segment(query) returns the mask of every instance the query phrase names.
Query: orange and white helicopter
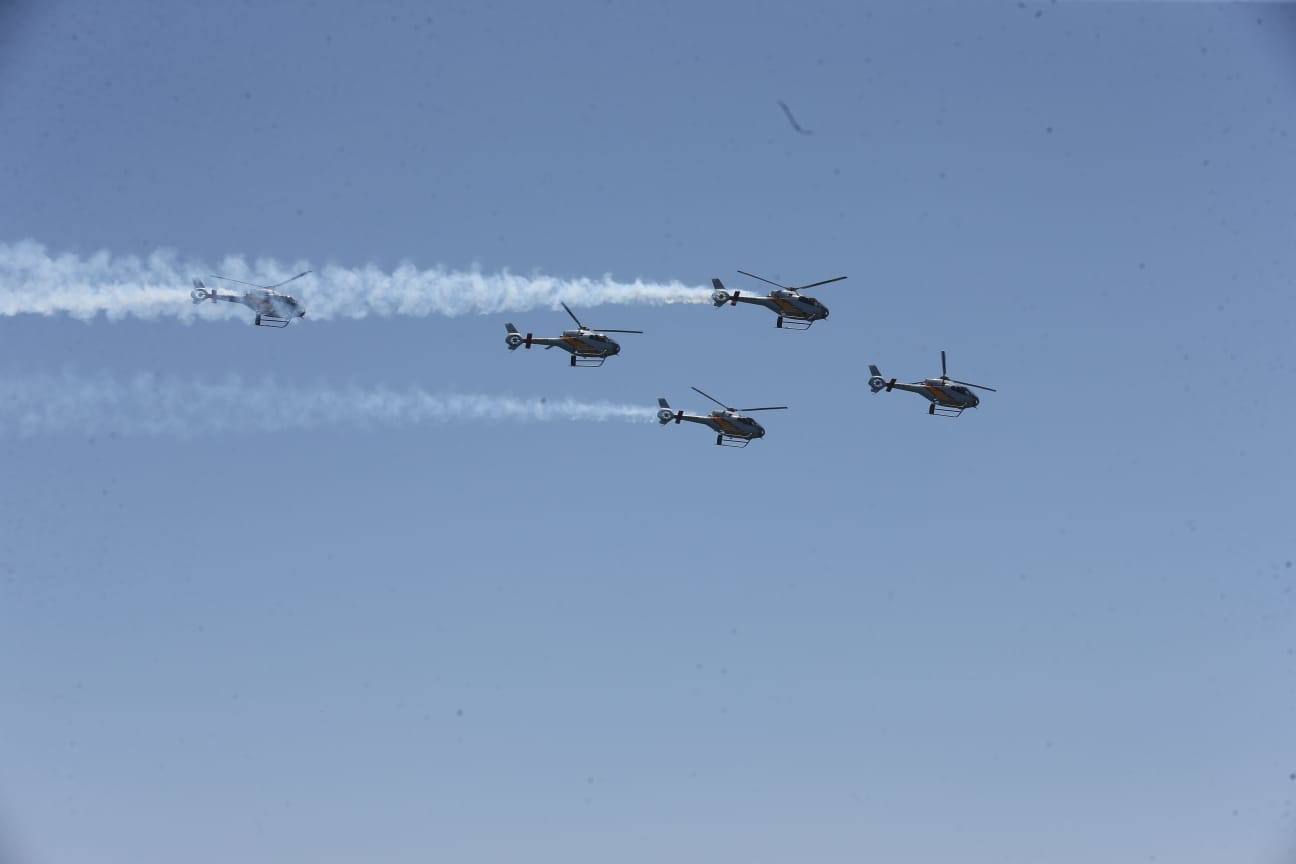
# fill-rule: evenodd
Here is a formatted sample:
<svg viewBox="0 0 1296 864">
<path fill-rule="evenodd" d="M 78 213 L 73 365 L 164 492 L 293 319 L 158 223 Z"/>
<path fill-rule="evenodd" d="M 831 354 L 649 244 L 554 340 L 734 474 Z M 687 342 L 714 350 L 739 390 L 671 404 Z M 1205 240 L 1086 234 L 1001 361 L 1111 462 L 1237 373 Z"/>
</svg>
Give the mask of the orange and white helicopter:
<svg viewBox="0 0 1296 864">
<path fill-rule="evenodd" d="M 727 304 L 734 305 L 745 303 L 763 306 L 777 314 L 776 328 L 798 331 L 807 330 L 816 321 L 825 320 L 829 315 L 829 310 L 824 304 L 815 298 L 802 295 L 800 291 L 844 280 L 846 275 L 797 287 L 785 286 L 754 274 L 739 270 L 740 274 L 774 285 L 777 289 L 766 294 L 744 296 L 741 291 L 728 291 L 719 278 L 712 278 L 714 290 L 711 298 L 714 305 L 719 308 Z"/>
<path fill-rule="evenodd" d="M 191 298 L 195 305 L 207 301 L 223 301 L 245 305 L 256 313 L 254 325 L 280 329 L 284 328 L 295 318 L 304 317 L 306 313 L 300 302 L 290 295 L 280 293 L 275 289 L 313 272 L 308 270 L 272 286 L 261 286 L 214 274 L 210 277 L 238 284 L 254 289 L 242 293 L 222 294 L 218 291 L 207 288 L 201 279 L 194 278 Z"/>
<path fill-rule="evenodd" d="M 928 378 L 914 383 L 897 383 L 896 379 L 885 380 L 876 364 L 869 366 L 871 376 L 868 383 L 872 393 L 890 392 L 894 389 L 917 393 L 930 401 L 928 414 L 934 415 L 956 417 L 968 408 L 976 408 L 981 400 L 970 388 L 996 392 L 995 388 L 960 381 L 947 377 L 946 352 L 941 350 L 942 375 L 938 378 Z"/>
<path fill-rule="evenodd" d="M 786 410 L 788 406 L 775 406 L 739 409 L 728 406 L 696 387 L 690 388 L 722 407 L 723 411 L 713 411 L 705 415 L 688 413 L 682 410 L 672 410 L 665 398 L 658 398 L 659 407 L 657 418 L 662 427 L 672 422 L 678 424 L 685 421 L 705 425 L 717 433 L 715 444 L 719 446 L 745 447 L 753 440 L 765 436 L 765 429 L 761 424 L 742 413 L 769 410 Z"/>
<path fill-rule="evenodd" d="M 575 367 L 597 367 L 602 365 L 607 358 L 620 352 L 619 343 L 604 334 L 612 333 L 642 334 L 644 331 L 611 329 L 598 331 L 583 325 L 565 303 L 560 303 L 576 323 L 578 329 L 564 331 L 560 337 L 535 337 L 530 332 L 523 336 L 512 323 L 506 323 L 506 343 L 510 352 L 522 346 L 529 349 L 534 345 L 540 345 L 548 349 L 557 347 L 570 353 L 570 366 Z"/>
</svg>

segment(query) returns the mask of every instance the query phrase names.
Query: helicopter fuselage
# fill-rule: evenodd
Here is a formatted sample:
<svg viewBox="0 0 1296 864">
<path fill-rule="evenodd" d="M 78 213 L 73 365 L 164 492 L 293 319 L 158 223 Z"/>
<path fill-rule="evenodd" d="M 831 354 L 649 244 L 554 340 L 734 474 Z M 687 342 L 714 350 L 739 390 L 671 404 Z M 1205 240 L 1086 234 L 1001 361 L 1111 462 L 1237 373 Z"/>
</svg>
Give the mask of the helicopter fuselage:
<svg viewBox="0 0 1296 864">
<path fill-rule="evenodd" d="M 696 422 L 707 426 L 717 433 L 734 438 L 741 438 L 750 440 L 763 437 L 765 433 L 763 426 L 753 419 L 737 412 L 713 411 L 706 415 L 685 415 L 684 420 L 691 422 Z"/>
<path fill-rule="evenodd" d="M 576 356 L 585 357 L 611 357 L 621 352 L 620 344 L 604 334 L 586 330 L 565 330 L 560 337 L 531 337 L 531 344 L 547 347 L 556 347 Z"/>
<path fill-rule="evenodd" d="M 706 426 L 726 438 L 752 440 L 764 437 L 765 433 L 764 427 L 752 418 L 737 412 L 721 411 L 713 411 L 706 415 L 690 413 L 663 408 L 659 413 L 659 419 L 664 423 L 674 421 L 695 423 Z"/>
<path fill-rule="evenodd" d="M 800 294 L 795 291 L 779 289 L 764 295 L 745 295 L 740 291 L 731 292 L 718 290 L 713 294 L 713 302 L 717 305 L 744 303 L 762 306 L 769 309 L 782 318 L 812 323 L 829 317 L 829 310 L 823 303 L 815 298 Z"/>
<path fill-rule="evenodd" d="M 237 301 L 248 307 L 262 316 L 286 319 L 290 319 L 305 316 L 305 311 L 297 300 L 291 296 L 270 291 L 250 291 L 245 293 Z"/>
<path fill-rule="evenodd" d="M 909 384 L 896 383 L 893 388 L 918 393 L 934 403 L 946 407 L 964 409 L 978 407 L 980 398 L 968 388 L 937 379 L 929 379 Z"/>
<path fill-rule="evenodd" d="M 801 295 L 794 291 L 775 290 L 764 298 L 755 301 L 773 310 L 782 317 L 796 320 L 813 321 L 823 320 L 829 317 L 829 310 L 823 303 L 815 298 Z"/>
</svg>

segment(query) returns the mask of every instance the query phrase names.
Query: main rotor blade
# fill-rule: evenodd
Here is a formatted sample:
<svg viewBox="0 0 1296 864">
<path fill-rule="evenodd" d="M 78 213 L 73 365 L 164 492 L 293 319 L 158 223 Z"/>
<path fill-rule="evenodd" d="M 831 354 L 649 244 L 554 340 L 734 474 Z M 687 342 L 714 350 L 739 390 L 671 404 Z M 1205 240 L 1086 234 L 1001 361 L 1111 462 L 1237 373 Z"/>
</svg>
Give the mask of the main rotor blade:
<svg viewBox="0 0 1296 864">
<path fill-rule="evenodd" d="M 842 276 L 826 280 L 797 287 L 795 290 L 799 291 L 844 280 L 848 276 Z"/>
<path fill-rule="evenodd" d="M 942 375 L 942 379 L 948 377 L 946 367 L 946 350 L 941 350 Z"/>
<path fill-rule="evenodd" d="M 633 330 L 609 329 L 607 328 L 593 328 L 596 332 L 609 333 L 643 334 L 645 331 Z"/>
<path fill-rule="evenodd" d="M 969 382 L 960 381 L 956 379 L 947 379 L 955 383 L 992 392 L 998 392 L 995 388 L 988 387 L 983 385 L 973 384 Z"/>
<path fill-rule="evenodd" d="M 794 290 L 789 287 L 773 281 L 742 270 L 738 270 L 739 273 L 785 290 Z"/>
<path fill-rule="evenodd" d="M 736 409 L 742 412 L 749 412 L 769 410 L 787 410 L 789 406 L 770 406 L 766 407 L 746 408 Z"/>
<path fill-rule="evenodd" d="M 579 320 L 565 303 L 560 301 L 560 303 L 580 329 L 586 329 Z"/>
<path fill-rule="evenodd" d="M 696 387 L 690 388 L 719 405 L 727 410 L 735 410 L 728 406 L 708 394 Z"/>
<path fill-rule="evenodd" d="M 272 290 L 307 275 L 313 271 L 308 270 L 274 285 L 266 286 L 235 279 L 217 274 L 209 274 L 211 278 L 215 278 L 263 290 Z"/>
<path fill-rule="evenodd" d="M 266 286 L 271 290 L 275 289 L 298 279 L 314 271 L 308 270 L 300 273 L 286 280 L 271 286 Z"/>
<path fill-rule="evenodd" d="M 225 277 L 218 274 L 209 274 L 209 278 L 214 278 L 264 290 L 269 290 L 269 287 L 247 282 L 229 277 Z"/>
</svg>

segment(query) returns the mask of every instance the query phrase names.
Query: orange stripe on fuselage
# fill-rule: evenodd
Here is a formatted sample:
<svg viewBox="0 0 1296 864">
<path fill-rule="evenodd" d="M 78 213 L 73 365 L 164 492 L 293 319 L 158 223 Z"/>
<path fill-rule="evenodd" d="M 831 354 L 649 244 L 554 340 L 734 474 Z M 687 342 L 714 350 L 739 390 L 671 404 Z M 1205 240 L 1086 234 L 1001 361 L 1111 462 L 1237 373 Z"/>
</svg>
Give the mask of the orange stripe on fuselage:
<svg viewBox="0 0 1296 864">
<path fill-rule="evenodd" d="M 732 435 L 740 437 L 747 437 L 749 433 L 745 430 L 738 426 L 728 418 L 713 417 L 710 418 L 723 434 Z"/>
<path fill-rule="evenodd" d="M 931 385 L 925 385 L 939 403 L 943 405 L 957 405 L 961 404 L 951 399 L 948 395 L 942 388 Z"/>
<path fill-rule="evenodd" d="M 735 428 L 731 422 L 726 418 L 712 416 L 710 419 L 713 425 L 726 434 L 730 434 Z"/>
<path fill-rule="evenodd" d="M 771 298 L 779 307 L 781 314 L 785 317 L 792 317 L 803 318 L 808 317 L 792 301 L 785 298 Z"/>
</svg>

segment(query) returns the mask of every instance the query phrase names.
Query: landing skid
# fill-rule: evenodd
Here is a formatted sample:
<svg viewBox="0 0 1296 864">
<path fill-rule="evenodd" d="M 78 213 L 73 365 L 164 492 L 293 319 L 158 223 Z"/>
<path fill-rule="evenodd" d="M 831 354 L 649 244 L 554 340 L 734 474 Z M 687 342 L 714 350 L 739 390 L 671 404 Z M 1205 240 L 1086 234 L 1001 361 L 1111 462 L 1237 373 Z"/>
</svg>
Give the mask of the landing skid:
<svg viewBox="0 0 1296 864">
<path fill-rule="evenodd" d="M 570 356 L 570 366 L 575 367 L 596 368 L 602 366 L 607 357 L 589 357 L 591 356 L 581 357 L 574 354 Z"/>
<path fill-rule="evenodd" d="M 964 409 L 960 408 L 945 406 L 941 406 L 934 402 L 929 405 L 929 415 L 935 416 L 954 417 L 960 416 Z"/>
<path fill-rule="evenodd" d="M 719 434 L 715 442 L 717 446 L 721 446 L 739 448 L 745 448 L 750 443 L 751 439 Z"/>
<path fill-rule="evenodd" d="M 814 322 L 796 319 L 786 319 L 782 316 L 778 316 L 776 323 L 776 328 L 794 332 L 808 331 Z"/>
<path fill-rule="evenodd" d="M 255 319 L 254 326 L 260 326 L 275 329 L 281 329 L 285 327 L 290 323 L 291 319 L 277 316 L 258 314 Z"/>
</svg>

